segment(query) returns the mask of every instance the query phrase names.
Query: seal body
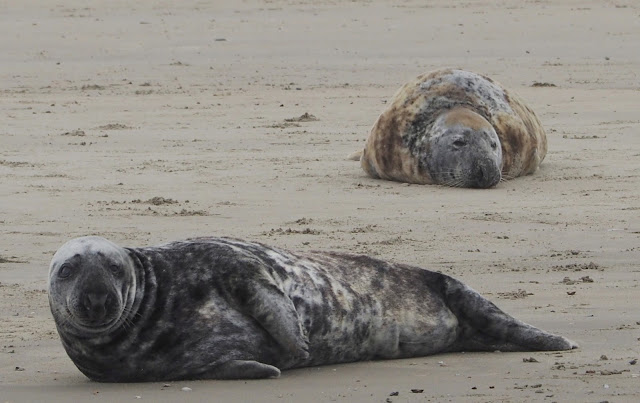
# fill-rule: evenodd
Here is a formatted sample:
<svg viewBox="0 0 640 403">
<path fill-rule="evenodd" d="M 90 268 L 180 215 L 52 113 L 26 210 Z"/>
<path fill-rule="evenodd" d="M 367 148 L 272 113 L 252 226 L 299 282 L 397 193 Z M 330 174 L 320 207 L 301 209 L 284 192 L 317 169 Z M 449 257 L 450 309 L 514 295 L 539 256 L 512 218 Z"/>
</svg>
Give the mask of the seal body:
<svg viewBox="0 0 640 403">
<path fill-rule="evenodd" d="M 49 302 L 63 346 L 80 371 L 93 380 L 107 382 L 127 382 L 187 379 L 225 379 L 278 377 L 281 369 L 365 360 L 402 358 L 427 355 L 441 352 L 483 350 L 493 351 L 560 350 L 575 348 L 575 343 L 518 321 L 460 282 L 446 275 L 411 266 L 390 263 L 368 257 L 334 252 L 294 253 L 256 243 L 224 238 L 202 238 L 143 248 L 122 248 L 100 237 L 84 237 L 69 241 L 58 250 L 52 260 L 49 273 Z"/>
<path fill-rule="evenodd" d="M 488 188 L 497 184 L 502 178 L 509 179 L 533 173 L 545 157 L 547 150 L 547 141 L 545 131 L 532 109 L 525 104 L 522 99 L 488 77 L 471 72 L 453 69 L 443 69 L 424 74 L 407 83 L 398 90 L 387 109 L 381 114 L 372 128 L 360 159 L 362 167 L 370 177 L 420 184 L 437 184 L 460 187 Z"/>
</svg>

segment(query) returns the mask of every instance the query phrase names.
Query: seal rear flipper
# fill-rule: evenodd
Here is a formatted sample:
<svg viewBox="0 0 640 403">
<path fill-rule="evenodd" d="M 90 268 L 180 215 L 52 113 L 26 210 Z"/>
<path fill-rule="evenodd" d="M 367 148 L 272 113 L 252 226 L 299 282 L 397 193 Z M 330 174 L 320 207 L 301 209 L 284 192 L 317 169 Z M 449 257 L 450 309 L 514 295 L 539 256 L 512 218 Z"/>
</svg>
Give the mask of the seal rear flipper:
<svg viewBox="0 0 640 403">
<path fill-rule="evenodd" d="M 447 276 L 443 276 L 445 285 L 443 291 L 446 304 L 459 320 L 461 332 L 455 345 L 455 350 L 472 350 L 489 351 L 493 350 L 510 351 L 532 351 L 536 350 L 545 351 L 570 350 L 579 347 L 576 343 L 563 337 L 549 333 L 518 320 L 505 313 L 492 303 L 473 290 L 459 281 Z"/>
<path fill-rule="evenodd" d="M 347 160 L 356 161 L 360 161 L 363 154 L 363 150 L 359 150 L 350 154 L 347 156 Z"/>
<path fill-rule="evenodd" d="M 205 378 L 216 379 L 252 379 L 275 378 L 279 377 L 281 373 L 279 369 L 273 366 L 255 361 L 249 360 L 231 360 L 216 367 L 209 373 L 205 374 Z"/>
</svg>

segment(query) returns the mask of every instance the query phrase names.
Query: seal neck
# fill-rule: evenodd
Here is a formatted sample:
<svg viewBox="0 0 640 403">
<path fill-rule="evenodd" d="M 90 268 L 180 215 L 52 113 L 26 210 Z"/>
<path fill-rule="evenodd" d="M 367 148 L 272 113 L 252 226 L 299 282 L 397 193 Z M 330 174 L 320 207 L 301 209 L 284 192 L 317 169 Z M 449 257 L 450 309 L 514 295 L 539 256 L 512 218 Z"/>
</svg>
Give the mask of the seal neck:
<svg viewBox="0 0 640 403">
<path fill-rule="evenodd" d="M 133 262 L 135 268 L 136 284 L 135 296 L 133 302 L 126 315 L 125 321 L 122 326 L 127 335 L 127 338 L 131 341 L 137 338 L 138 333 L 142 330 L 142 326 L 137 325 L 140 323 L 144 323 L 149 315 L 153 312 L 153 307 L 155 306 L 157 294 L 157 279 L 151 263 L 149 261 L 148 257 L 133 248 L 125 248 L 129 254 Z"/>
</svg>

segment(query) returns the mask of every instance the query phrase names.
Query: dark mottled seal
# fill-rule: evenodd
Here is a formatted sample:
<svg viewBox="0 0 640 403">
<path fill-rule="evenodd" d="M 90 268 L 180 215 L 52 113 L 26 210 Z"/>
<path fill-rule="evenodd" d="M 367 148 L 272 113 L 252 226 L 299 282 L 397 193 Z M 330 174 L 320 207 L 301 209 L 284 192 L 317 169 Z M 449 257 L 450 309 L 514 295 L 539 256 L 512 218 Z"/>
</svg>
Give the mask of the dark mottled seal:
<svg viewBox="0 0 640 403">
<path fill-rule="evenodd" d="M 93 380 L 110 382 L 277 377 L 282 369 L 361 360 L 403 358 L 451 351 L 494 350 L 510 351 L 571 349 L 577 346 L 567 339 L 543 331 L 512 318 L 470 288 L 449 276 L 406 265 L 389 263 L 368 257 L 332 252 L 293 253 L 260 244 L 225 238 L 202 238 L 143 248 L 122 248 L 100 237 L 84 237 L 69 241 L 59 249 L 52 259 L 49 274 L 49 301 L 63 346 L 80 371 Z"/>
<path fill-rule="evenodd" d="M 495 186 L 502 178 L 509 179 L 533 173 L 545 157 L 547 150 L 547 143 L 545 131 L 532 109 L 527 106 L 522 99 L 488 77 L 471 72 L 453 69 L 445 69 L 431 72 L 420 76 L 400 88 L 385 111 L 380 116 L 372 128 L 363 152 L 359 154 L 362 167 L 371 177 L 412 183 L 484 188 Z"/>
</svg>

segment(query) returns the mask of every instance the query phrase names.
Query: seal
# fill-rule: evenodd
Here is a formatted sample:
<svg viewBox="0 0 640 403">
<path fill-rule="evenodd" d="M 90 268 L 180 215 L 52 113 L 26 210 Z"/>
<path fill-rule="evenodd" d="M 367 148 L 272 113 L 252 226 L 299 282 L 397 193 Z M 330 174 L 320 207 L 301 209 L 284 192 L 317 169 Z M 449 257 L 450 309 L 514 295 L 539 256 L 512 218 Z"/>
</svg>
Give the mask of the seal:
<svg viewBox="0 0 640 403">
<path fill-rule="evenodd" d="M 547 141 L 545 132 L 535 113 L 521 98 L 490 78 L 476 73 L 454 69 L 441 69 L 422 75 L 401 87 L 394 96 L 388 107 L 379 117 L 372 128 L 362 153 L 350 155 L 350 159 L 360 159 L 362 168 L 370 177 L 419 184 L 437 184 L 458 187 L 491 188 L 503 180 L 534 173 L 547 153 Z"/>
<path fill-rule="evenodd" d="M 225 379 L 278 377 L 283 369 L 377 359 L 394 359 L 458 351 L 496 351 L 565 350 L 578 347 L 575 343 L 563 337 L 548 333 L 513 318 L 473 290 L 452 277 L 412 266 L 391 263 L 364 256 L 335 252 L 295 253 L 257 243 L 225 238 L 200 238 L 141 248 L 123 248 L 103 238 L 94 236 L 71 239 L 54 254 L 50 267 L 48 287 L 50 306 L 64 348 L 79 370 L 92 380 L 106 382 L 164 381 L 186 379 Z"/>
</svg>

